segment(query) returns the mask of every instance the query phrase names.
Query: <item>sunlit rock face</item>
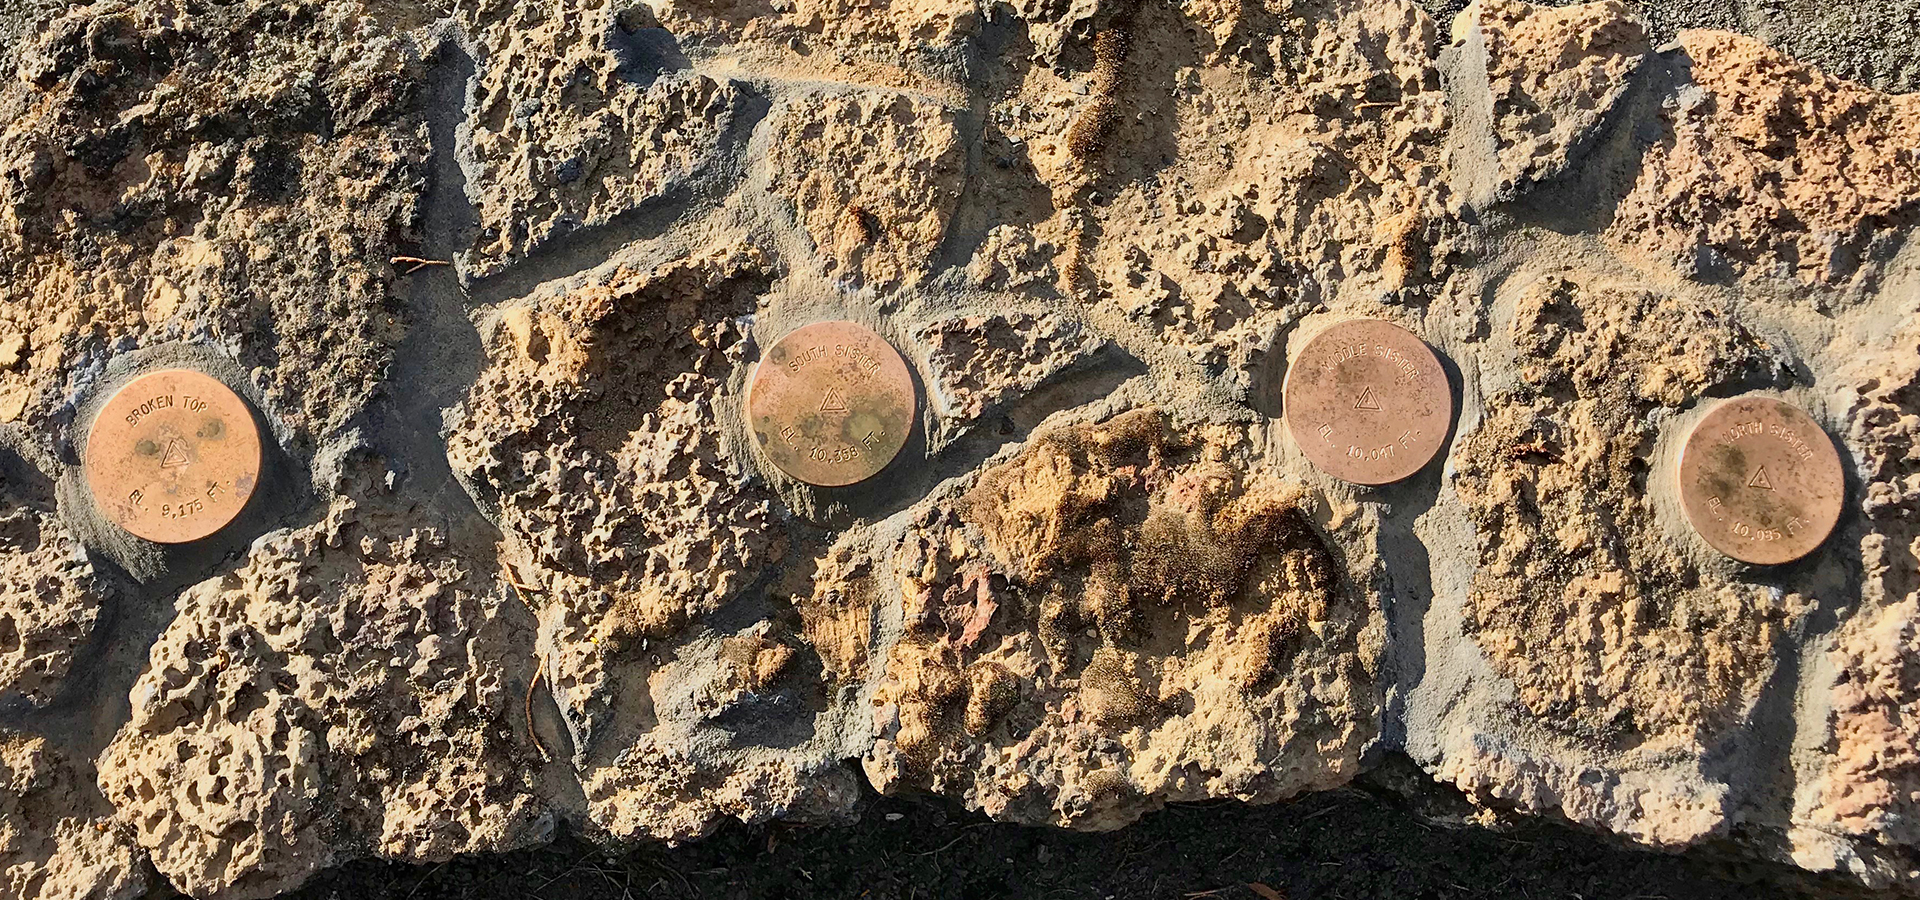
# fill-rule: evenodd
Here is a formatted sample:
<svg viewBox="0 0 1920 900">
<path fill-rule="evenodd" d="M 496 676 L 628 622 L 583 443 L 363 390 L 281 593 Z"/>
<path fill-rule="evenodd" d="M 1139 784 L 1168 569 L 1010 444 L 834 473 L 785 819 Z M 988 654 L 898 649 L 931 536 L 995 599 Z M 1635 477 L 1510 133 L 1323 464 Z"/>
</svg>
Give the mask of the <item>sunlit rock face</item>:
<svg viewBox="0 0 1920 900">
<path fill-rule="evenodd" d="M 1554 816 L 1662 849 L 1710 843 L 1879 886 L 1920 887 L 1920 244 L 1920 100 L 1847 81 L 1746 36 L 1645 23 L 1616 1 L 1555 8 L 1481 0 L 1443 23 L 1405 0 L 1054 4 L 416 0 L 104 0 L 9 18 L 0 64 L 0 892 L 24 900 L 139 897 L 156 877 L 197 898 L 268 898 L 357 856 L 428 863 L 537 845 L 567 826 L 604 841 L 697 840 L 727 822 L 829 822 L 856 815 L 862 790 L 940 794 L 1002 821 L 1087 830 L 1118 829 L 1168 803 L 1223 799 L 1263 804 L 1341 785 L 1398 752 L 1499 819 Z M 94 401 L 130 372 L 166 365 L 208 366 L 258 410 L 272 484 L 226 545 L 137 546 L 99 517 L 80 475 Z M 1764 568 L 1721 557 L 1689 529 L 1673 474 L 1688 429 L 1718 400 L 1752 391 L 1790 400 L 1826 428 L 1848 473 L 1841 525 L 1805 560 Z M 1401 483 L 1362 489 L 1317 470 L 1300 451 L 1281 398 L 1290 355 L 1323 324 L 1361 316 L 1397 322 L 1443 356 L 1459 414 L 1436 461 Z M 769 464 L 742 414 L 752 369 L 775 339 L 822 319 L 859 322 L 902 351 L 919 401 L 914 437 L 879 476 L 849 488 L 815 489 Z"/>
</svg>

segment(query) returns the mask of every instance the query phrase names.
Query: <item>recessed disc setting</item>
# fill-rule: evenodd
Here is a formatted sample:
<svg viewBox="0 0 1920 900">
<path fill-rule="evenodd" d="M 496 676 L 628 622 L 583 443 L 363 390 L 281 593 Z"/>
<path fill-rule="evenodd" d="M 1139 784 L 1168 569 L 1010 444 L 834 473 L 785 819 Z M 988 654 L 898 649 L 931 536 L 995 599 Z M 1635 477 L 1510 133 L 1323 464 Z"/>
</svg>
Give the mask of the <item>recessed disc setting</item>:
<svg viewBox="0 0 1920 900">
<path fill-rule="evenodd" d="M 1391 323 L 1371 318 L 1334 324 L 1308 342 L 1292 359 L 1283 387 L 1284 415 L 1295 442 L 1312 463 L 1340 479 L 1357 484 L 1380 485 L 1406 478 L 1424 467 L 1441 448 L 1450 429 L 1455 406 L 1445 373 L 1435 353 L 1415 335 Z"/>
<path fill-rule="evenodd" d="M 1679 489 L 1685 514 L 1693 528 L 1713 547 L 1732 558 L 1755 564 L 1775 564 L 1793 561 L 1813 551 L 1828 537 L 1838 520 L 1844 500 L 1844 478 L 1838 454 L 1830 438 L 1808 414 L 1789 404 L 1766 397 L 1742 397 L 1723 402 L 1708 412 L 1687 437 L 1679 467 Z"/>
<path fill-rule="evenodd" d="M 137 537 L 165 545 L 205 539 L 234 520 L 254 491 L 263 462 L 259 432 L 244 401 L 220 381 L 192 370 L 163 370 L 140 376 L 121 388 L 106 403 L 92 425 L 85 448 L 84 471 L 90 491 L 107 518 Z"/>
<path fill-rule="evenodd" d="M 769 348 L 752 376 L 747 398 L 749 425 L 759 446 L 776 468 L 806 483 L 830 487 L 851 485 L 878 474 L 899 453 L 911 431 L 916 409 L 913 381 L 903 357 L 879 335 L 857 323 L 838 321 L 809 324 L 784 336 Z"/>
</svg>

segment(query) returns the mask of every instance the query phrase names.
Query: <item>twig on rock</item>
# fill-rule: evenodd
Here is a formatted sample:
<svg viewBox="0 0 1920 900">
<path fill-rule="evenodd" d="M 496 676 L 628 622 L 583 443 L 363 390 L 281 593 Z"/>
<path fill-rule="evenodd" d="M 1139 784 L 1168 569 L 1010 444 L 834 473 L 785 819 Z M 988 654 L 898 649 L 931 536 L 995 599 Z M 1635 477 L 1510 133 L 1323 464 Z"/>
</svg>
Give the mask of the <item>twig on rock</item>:
<svg viewBox="0 0 1920 900">
<path fill-rule="evenodd" d="M 536 672 L 529 684 L 524 701 L 524 710 L 529 738 L 539 752 L 544 761 L 551 761 L 551 756 L 537 735 L 533 717 L 533 699 L 536 691 L 545 674 L 549 655 L 542 653 L 538 661 Z"/>
<path fill-rule="evenodd" d="M 452 261 L 432 260 L 409 256 L 395 256 L 390 258 L 390 264 L 397 268 L 405 264 L 409 267 L 399 273 L 403 276 L 412 274 L 424 268 L 438 266 L 450 266 Z"/>
</svg>

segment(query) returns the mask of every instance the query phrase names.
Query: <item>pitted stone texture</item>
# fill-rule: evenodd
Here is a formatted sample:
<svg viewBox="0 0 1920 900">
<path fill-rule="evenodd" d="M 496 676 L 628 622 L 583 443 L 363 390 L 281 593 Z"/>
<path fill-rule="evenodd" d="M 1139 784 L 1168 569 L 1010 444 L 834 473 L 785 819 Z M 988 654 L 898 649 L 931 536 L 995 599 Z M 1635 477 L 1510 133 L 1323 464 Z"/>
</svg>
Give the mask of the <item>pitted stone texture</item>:
<svg viewBox="0 0 1920 900">
<path fill-rule="evenodd" d="M 1864 465 L 1866 485 L 1861 506 L 1872 528 L 1860 543 L 1866 576 L 1860 608 L 1835 634 L 1829 654 L 1834 680 L 1831 686 L 1832 749 L 1811 807 L 1797 815 L 1797 823 L 1893 851 L 1894 867 L 1863 873 L 1874 883 L 1898 882 L 1906 877 L 1898 857 L 1920 851 L 1920 612 L 1920 456 L 1920 328 L 1910 328 L 1874 356 L 1858 383 L 1847 442 Z"/>
<path fill-rule="evenodd" d="M 1915 671 L 1920 654 L 1920 596 L 1912 596 L 1855 617 L 1838 635 L 1830 657 L 1837 674 L 1833 700 L 1833 769 L 1826 774 L 1817 805 L 1806 818 L 1815 827 L 1887 844 L 1920 847 L 1920 827 L 1914 814 L 1920 803 L 1920 741 L 1916 740 L 1914 723 L 1920 720 L 1920 672 Z"/>
<path fill-rule="evenodd" d="M 1652 51 L 1644 25 L 1616 0 L 1552 9 L 1511 0 L 1480 0 L 1454 20 L 1456 31 L 1467 24 L 1478 28 L 1484 47 L 1487 83 L 1491 94 L 1498 177 L 1495 191 L 1504 198 L 1567 172 L 1624 95 L 1632 88 L 1634 75 Z"/>
<path fill-rule="evenodd" d="M 1704 392 L 1770 386 L 1789 363 L 1752 332 L 1705 306 L 1573 271 L 1543 275 L 1521 290 L 1509 326 L 1520 383 L 1487 398 L 1484 419 L 1454 453 L 1455 485 L 1477 532 L 1480 564 L 1472 579 L 1463 625 L 1499 673 L 1512 681 L 1524 710 L 1578 746 L 1630 768 L 1675 754 L 1693 755 L 1746 713 L 1775 663 L 1775 645 L 1809 604 L 1801 595 L 1702 572 L 1655 522 L 1654 442 L 1662 413 L 1691 404 Z M 1645 804 L 1639 811 L 1650 823 L 1627 831 L 1665 842 L 1699 836 L 1662 819 L 1709 820 Z M 1526 794 L 1562 801 L 1564 812 L 1596 803 L 1582 795 L 1606 787 L 1575 781 Z M 1538 778 L 1575 773 L 1556 763 L 1539 771 Z"/>
<path fill-rule="evenodd" d="M 782 558 L 788 543 L 770 492 L 723 443 L 724 416 L 739 411 L 722 401 L 727 381 L 747 351 L 741 325 L 770 280 L 762 253 L 730 237 L 719 246 L 648 269 L 620 269 L 568 291 L 505 308 L 485 328 L 488 365 L 451 421 L 449 460 L 506 533 L 506 556 L 541 612 L 540 654 L 569 733 L 593 825 L 621 838 L 693 839 L 726 820 L 837 814 L 856 797 L 847 772 L 818 747 L 734 735 L 741 717 L 769 728 L 808 732 L 817 698 L 799 673 L 776 670 L 759 690 L 735 691 L 723 685 L 725 636 L 708 633 L 702 618 L 720 609 Z"/>
<path fill-rule="evenodd" d="M 1888 96 L 1832 77 L 1750 39 L 1722 32 L 1688 31 L 1680 35 L 1682 72 L 1690 77 L 1662 113 L 1666 135 L 1646 150 L 1636 185 L 1620 203 L 1607 237 L 1622 247 L 1650 253 L 1668 265 L 1706 280 L 1757 277 L 1784 283 L 1859 288 L 1871 286 L 1891 251 L 1920 218 L 1920 155 L 1920 95 Z"/>
<path fill-rule="evenodd" d="M 1080 241 L 1061 278 L 1066 288 L 1089 290 L 1100 307 L 1144 326 L 1240 390 L 1250 386 L 1255 361 L 1272 351 L 1272 337 L 1283 325 L 1341 297 L 1370 302 L 1427 297 L 1447 270 L 1454 202 L 1441 147 L 1450 116 L 1436 63 L 1438 40 L 1432 21 L 1410 2 L 1338 0 L 1327 4 L 1284 4 L 1272 13 L 1293 24 L 1270 40 L 1271 62 L 1213 45 L 1205 32 L 1154 26 L 1147 6 L 1127 66 L 1140 71 L 1197 54 L 1213 63 L 1168 74 L 1175 88 L 1168 109 L 1123 115 L 1101 160 L 1106 181 L 1090 211 L 1072 210 L 1098 228 L 1098 238 Z M 1062 126 L 1043 115 L 1061 88 L 1036 68 L 1020 100 L 1032 121 L 1007 126 L 1029 142 L 1041 180 L 1056 187 L 1076 184 L 1073 166 L 1050 163 L 1043 143 Z M 1178 141 L 1170 145 L 1154 124 L 1167 118 L 1180 122 Z M 1127 109 L 1153 103 L 1152 97 L 1122 94 Z"/>
<path fill-rule="evenodd" d="M 503 309 L 487 327 L 488 365 L 452 417 L 448 453 L 455 470 L 486 504 L 508 537 L 517 574 L 551 603 L 567 608 L 579 642 L 663 639 L 721 605 L 784 552 L 765 489 L 747 485 L 743 464 L 721 447 L 721 411 L 713 400 L 746 349 L 738 318 L 752 312 L 768 278 L 761 254 L 750 248 L 729 246 L 648 269 L 622 270 L 567 292 Z"/>
<path fill-rule="evenodd" d="M 415 862 L 445 861 L 458 854 L 506 851 L 551 838 L 551 816 L 533 793 L 534 750 L 526 744 L 520 701 L 533 670 L 531 620 L 493 579 L 452 547 L 444 531 L 413 519 L 408 510 L 385 507 L 370 478 L 341 490 L 322 522 L 262 539 L 241 568 L 187 590 L 132 692 L 132 717 L 100 758 L 100 786 L 163 874 L 179 889 L 204 900 L 264 898 L 296 886 L 317 870 L 367 851 L 385 858 Z"/>
<path fill-rule="evenodd" d="M 766 0 L 666 0 L 646 5 L 665 30 L 695 47 L 741 53 L 803 81 L 809 75 L 827 75 L 822 79 L 882 83 L 899 86 L 941 78 L 937 63 L 954 62 L 980 28 L 983 10 L 971 0 L 891 0 L 883 5 L 843 0 L 797 0 L 783 3 Z"/>
<path fill-rule="evenodd" d="M 919 344 L 926 350 L 933 396 L 943 418 L 964 422 L 974 420 L 1045 384 L 1050 379 L 1075 366 L 1109 343 L 1089 332 L 1081 322 L 1058 313 L 1019 312 L 945 318 L 922 327 L 918 333 Z"/>
<path fill-rule="evenodd" d="M 933 99 L 901 93 L 861 91 L 803 94 L 773 113 L 766 153 L 769 185 L 774 195 L 789 205 L 812 242 L 827 275 L 851 286 L 885 288 L 915 283 L 927 274 L 932 256 L 939 248 L 961 194 L 967 154 L 955 124 L 956 113 Z"/>
<path fill-rule="evenodd" d="M 300 445 L 329 434 L 365 409 L 403 332 L 389 260 L 411 236 L 425 184 L 425 140 L 409 109 L 420 67 L 408 37 L 368 26 L 370 9 L 358 2 L 234 6 L 191 3 L 165 12 L 151 5 L 104 0 L 70 10 L 24 50 L 21 77 L 1 87 L 0 184 L 0 420 L 45 424 L 62 417 L 69 395 L 90 382 L 108 355 L 163 341 L 188 339 L 222 348 L 245 366 Z"/>
<path fill-rule="evenodd" d="M 1517 810 L 1530 813 L 1551 812 L 1577 824 L 1600 829 L 1655 847 L 1680 848 L 1724 830 L 1731 806 L 1725 786 L 1706 779 L 1698 769 L 1683 767 L 1677 771 L 1627 769 L 1584 761 L 1579 753 L 1533 753 L 1486 734 L 1462 735 L 1431 768 L 1436 779 L 1455 785 L 1484 810 Z"/>
<path fill-rule="evenodd" d="M 56 513 L 51 483 L 24 460 L 0 449 L 0 700 L 22 697 L 35 706 L 44 706 L 53 699 L 72 666 L 74 656 L 92 635 L 110 584 L 97 574 L 87 554 Z"/>
<path fill-rule="evenodd" d="M 468 192 L 478 216 L 479 235 L 461 258 L 464 270 L 477 278 L 493 274 L 575 230 L 597 227 L 669 195 L 725 163 L 733 130 L 745 117 L 746 92 L 736 83 L 678 70 L 685 64 L 669 35 L 647 20 L 646 7 L 585 0 L 533 3 L 478 0 L 463 5 L 462 14 L 477 39 L 479 72 L 463 141 Z"/>
<path fill-rule="evenodd" d="M 1380 698 L 1375 665 L 1383 635 L 1379 613 L 1360 597 L 1300 508 L 1305 489 L 1259 463 L 1247 433 L 1237 426 L 1172 427 L 1163 413 L 1142 409 L 1105 422 L 1046 431 L 1011 460 L 986 471 L 957 506 L 930 506 L 917 513 L 885 576 L 897 581 L 906 634 L 890 648 L 874 699 L 878 739 L 865 765 L 876 786 L 887 793 L 915 786 L 946 793 L 1003 820 L 1101 830 L 1120 827 L 1166 802 L 1228 797 L 1261 803 L 1343 783 L 1358 772 L 1360 751 L 1376 734 Z"/>
<path fill-rule="evenodd" d="M 0 889 L 7 897 L 37 900 L 127 900 L 144 895 L 148 873 L 128 828 L 111 820 L 111 810 L 84 777 L 42 738 L 0 729 Z"/>
<path fill-rule="evenodd" d="M 700 634 L 647 661 L 630 652 L 609 649 L 600 661 L 606 670 L 605 683 L 622 692 L 645 692 L 643 696 L 610 694 L 593 698 L 647 708 L 655 720 L 635 736 L 636 717 L 599 715 L 581 781 L 593 827 L 622 839 L 685 840 L 705 836 L 726 821 L 818 821 L 849 816 L 861 795 L 858 778 L 820 736 L 815 716 L 825 705 L 819 682 L 798 664 L 794 644 L 762 624 L 733 635 Z"/>
<path fill-rule="evenodd" d="M 694 839 L 729 819 L 830 818 L 857 805 L 856 757 L 887 790 L 936 789 L 1008 820 L 1108 829 L 1172 799 L 1281 797 L 1350 778 L 1365 748 L 1400 749 L 1490 806 L 1551 813 L 1664 847 L 1718 832 L 1759 855 L 1853 847 L 1886 881 L 1912 883 L 1909 681 L 1914 583 L 1907 369 L 1844 375 L 1834 334 L 1884 333 L 1914 214 L 1913 101 L 1862 92 L 1731 37 L 1695 34 L 1651 57 L 1618 7 L 1479 7 L 1486 96 L 1420 9 L 1406 0 L 884 2 L 734 0 L 104 1 L 66 12 L 0 68 L 0 414 L 58 445 L 114 355 L 178 339 L 239 359 L 325 501 L 184 596 L 98 775 L 127 837 L 98 831 L 99 808 L 29 814 L 24 854 L 57 867 L 138 838 L 168 877 L 207 897 L 262 896 L 356 853 L 426 860 L 543 839 L 548 816 L 602 839 Z M 792 515 L 747 464 L 737 401 L 753 333 L 835 309 L 890 318 L 925 366 L 933 431 L 1053 420 L 1057 431 L 950 442 L 909 478 Z M 1821 399 L 1859 385 L 1848 438 L 1867 490 L 1838 547 L 1758 590 L 1659 515 L 1656 454 L 1705 398 L 1789 385 Z M 1290 479 L 1260 391 L 1290 330 L 1311 314 L 1376 315 L 1389 308 L 1422 320 L 1460 365 L 1466 432 L 1440 491 L 1308 492 Z M 449 467 L 499 534 L 440 527 L 467 498 L 435 488 L 443 424 Z M 395 280 L 390 257 L 451 253 L 479 295 L 463 298 L 438 267 Z M 1801 576 L 1848 584 L 1858 558 L 1866 587 L 1801 618 Z M 342 487 L 327 478 L 356 443 L 395 455 L 381 467 Z M 393 348 L 417 320 L 445 366 L 396 365 Z M 1505 179 L 1526 201 L 1481 216 L 1484 188 Z M 471 53 L 470 107 L 441 105 L 461 62 Z M 63 815 L 104 836 L 97 849 L 64 849 Z M 23 728 L 69 707 L 0 701 Z M 1144 403 L 1179 410 L 1180 427 L 1150 414 L 1101 419 Z M 462 187 L 482 222 L 477 246 L 463 232 Z M 450 163 L 457 195 L 421 199 Z M 1519 289 L 1562 263 L 1585 270 Z M 433 400 L 465 395 L 440 423 Z M 1611 214 L 1605 234 L 1568 233 Z"/>
</svg>

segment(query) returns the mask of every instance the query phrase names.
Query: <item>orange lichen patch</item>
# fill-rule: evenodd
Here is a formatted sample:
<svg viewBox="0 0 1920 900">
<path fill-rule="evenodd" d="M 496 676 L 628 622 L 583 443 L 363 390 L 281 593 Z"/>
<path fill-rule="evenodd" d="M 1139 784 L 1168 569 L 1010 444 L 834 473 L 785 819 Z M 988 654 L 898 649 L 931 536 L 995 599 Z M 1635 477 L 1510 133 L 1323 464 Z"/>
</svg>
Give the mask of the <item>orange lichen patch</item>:
<svg viewBox="0 0 1920 900">
<path fill-rule="evenodd" d="M 796 652 L 792 647 L 761 635 L 731 636 L 722 640 L 720 660 L 731 668 L 732 679 L 740 689 L 756 693 L 762 692 L 773 686 L 781 677 L 795 658 Z"/>
</svg>

